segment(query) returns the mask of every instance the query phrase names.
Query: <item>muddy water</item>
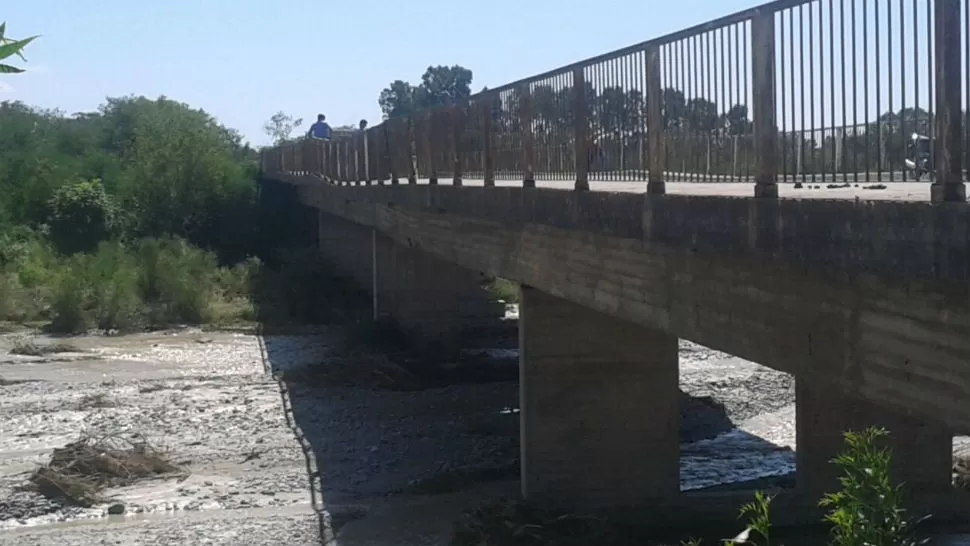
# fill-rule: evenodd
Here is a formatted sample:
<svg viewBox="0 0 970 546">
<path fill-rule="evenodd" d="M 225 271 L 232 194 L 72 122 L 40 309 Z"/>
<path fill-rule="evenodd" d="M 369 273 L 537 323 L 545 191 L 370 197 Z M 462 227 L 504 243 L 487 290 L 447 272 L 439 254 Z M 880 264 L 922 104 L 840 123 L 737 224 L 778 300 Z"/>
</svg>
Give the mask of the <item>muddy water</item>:
<svg viewBox="0 0 970 546">
<path fill-rule="evenodd" d="M 7 354 L 14 337 L 0 337 L 0 544 L 317 544 L 341 525 L 340 544 L 446 544 L 453 519 L 463 510 L 491 497 L 515 495 L 518 448 L 517 386 L 513 383 L 468 384 L 410 391 L 378 390 L 337 385 L 362 380 L 353 364 L 334 356 L 326 330 L 313 335 L 259 337 L 248 334 L 181 330 L 116 338 L 90 337 L 72 339 L 79 351 L 33 358 Z M 791 377 L 693 344 L 681 344 L 681 383 L 684 420 L 681 480 L 684 490 L 790 473 L 794 468 L 794 392 Z M 166 450 L 188 472 L 178 479 L 159 479 L 105 492 L 124 507 L 126 515 L 106 517 L 107 504 L 89 509 L 70 508 L 21 489 L 29 472 L 53 450 L 84 435 L 135 434 Z M 340 371 L 312 381 L 298 373 L 309 365 Z M 504 350 L 495 355 L 515 359 L 515 351 Z"/>
</svg>

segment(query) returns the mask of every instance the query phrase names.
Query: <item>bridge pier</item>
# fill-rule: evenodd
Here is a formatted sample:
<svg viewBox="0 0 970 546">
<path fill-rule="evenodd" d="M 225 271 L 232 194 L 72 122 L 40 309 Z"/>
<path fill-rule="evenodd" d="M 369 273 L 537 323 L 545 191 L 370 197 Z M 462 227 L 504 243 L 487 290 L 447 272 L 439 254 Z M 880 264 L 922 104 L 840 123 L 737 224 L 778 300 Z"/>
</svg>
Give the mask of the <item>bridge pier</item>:
<svg viewBox="0 0 970 546">
<path fill-rule="evenodd" d="M 523 285 L 520 307 L 520 374 L 522 494 L 527 500 L 565 509 L 591 509 L 638 505 L 675 499 L 679 494 L 679 469 L 678 338 L 618 319 Z"/>
<path fill-rule="evenodd" d="M 321 251 L 340 273 L 350 276 L 372 296 L 374 317 L 394 319 L 417 343 L 448 349 L 456 349 L 460 334 L 470 329 L 494 326 L 504 317 L 504 305 L 490 299 L 482 284 L 482 275 L 417 249 L 401 245 L 375 230 L 320 211 L 318 222 Z"/>
<path fill-rule="evenodd" d="M 382 234 L 375 232 L 373 243 L 376 272 L 375 279 L 375 315 L 392 318 L 418 341 L 446 349 L 455 349 L 462 333 L 472 329 L 495 327 L 505 315 L 504 304 L 491 300 L 483 285 L 484 275 L 440 259 L 426 252 L 398 244 Z"/>
<path fill-rule="evenodd" d="M 860 431 L 872 426 L 884 427 L 890 434 L 888 445 L 892 448 L 893 459 L 892 478 L 895 483 L 904 482 L 908 493 L 918 505 L 921 499 L 938 497 L 952 490 L 952 433 L 943 425 L 931 423 L 881 407 L 846 393 L 838 387 L 821 381 L 812 381 L 799 377 L 796 383 L 796 492 L 808 500 L 821 498 L 823 494 L 839 490 L 837 478 L 842 471 L 830 461 L 844 448 L 844 431 Z"/>
</svg>

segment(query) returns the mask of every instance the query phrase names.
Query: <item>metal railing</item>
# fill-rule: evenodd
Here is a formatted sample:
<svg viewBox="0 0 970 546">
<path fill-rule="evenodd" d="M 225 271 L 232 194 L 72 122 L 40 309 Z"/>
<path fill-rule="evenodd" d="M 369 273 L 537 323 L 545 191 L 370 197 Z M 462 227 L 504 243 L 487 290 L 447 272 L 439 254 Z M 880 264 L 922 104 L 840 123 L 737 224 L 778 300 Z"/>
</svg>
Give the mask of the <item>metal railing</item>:
<svg viewBox="0 0 970 546">
<path fill-rule="evenodd" d="M 577 190 L 588 189 L 590 180 L 647 181 L 647 192 L 664 193 L 666 181 L 754 181 L 756 196 L 777 196 L 777 182 L 889 182 L 910 180 L 925 174 L 938 182 L 934 200 L 964 200 L 963 163 L 970 127 L 965 121 L 970 100 L 970 0 L 780 0 L 474 95 L 458 104 L 418 111 L 390 119 L 348 139 L 325 142 L 306 140 L 263 151 L 262 171 L 316 176 L 329 183 L 454 183 L 477 179 L 487 187 L 499 180 L 520 180 L 527 188 L 539 180 L 572 182 Z M 930 173 L 906 167 L 907 158 L 919 164 L 920 149 L 912 133 L 930 137 Z"/>
</svg>

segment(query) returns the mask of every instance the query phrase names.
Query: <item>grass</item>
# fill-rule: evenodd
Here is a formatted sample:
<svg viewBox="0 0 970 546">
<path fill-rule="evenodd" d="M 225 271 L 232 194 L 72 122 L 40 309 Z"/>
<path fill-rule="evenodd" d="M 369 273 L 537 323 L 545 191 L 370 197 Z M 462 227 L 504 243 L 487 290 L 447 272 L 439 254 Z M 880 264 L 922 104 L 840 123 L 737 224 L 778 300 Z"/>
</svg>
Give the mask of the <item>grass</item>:
<svg viewBox="0 0 970 546">
<path fill-rule="evenodd" d="M 165 453 L 153 447 L 146 441 L 137 437 L 125 438 L 118 436 L 90 437 L 86 436 L 75 442 L 54 450 L 48 463 L 35 470 L 30 478 L 30 488 L 48 498 L 63 500 L 78 506 L 89 507 L 108 500 L 102 496 L 102 491 L 108 487 L 128 485 L 143 479 L 182 473 L 182 469 L 170 462 Z"/>
</svg>

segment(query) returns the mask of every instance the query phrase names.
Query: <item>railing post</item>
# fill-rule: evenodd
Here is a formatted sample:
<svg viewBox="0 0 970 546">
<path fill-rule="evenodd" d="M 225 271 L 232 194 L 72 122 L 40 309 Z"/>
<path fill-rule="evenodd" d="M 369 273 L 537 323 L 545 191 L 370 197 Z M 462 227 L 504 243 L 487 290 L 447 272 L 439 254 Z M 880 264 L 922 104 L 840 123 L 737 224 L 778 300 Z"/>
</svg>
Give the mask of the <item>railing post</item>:
<svg viewBox="0 0 970 546">
<path fill-rule="evenodd" d="M 312 139 L 306 138 L 302 142 L 302 151 L 304 167 L 303 169 L 306 175 L 312 175 L 314 171 L 314 156 L 313 152 L 314 150 L 313 146 L 314 142 Z"/>
<path fill-rule="evenodd" d="M 373 131 L 372 129 L 361 131 L 361 139 L 362 147 L 361 157 L 359 163 L 361 165 L 362 173 L 362 179 L 366 185 L 370 185 L 371 181 L 370 154 L 370 142 Z"/>
<path fill-rule="evenodd" d="M 391 126 L 394 120 L 388 119 L 382 125 L 381 136 L 382 134 L 382 145 L 381 149 L 382 165 L 378 178 L 378 184 L 383 185 L 386 179 L 385 176 L 388 176 L 392 183 L 397 183 L 397 179 L 394 168 L 393 155 L 391 147 Z"/>
<path fill-rule="evenodd" d="M 775 102 L 776 98 L 775 87 L 775 13 L 769 9 L 755 14 L 751 21 L 751 35 L 754 137 L 756 170 L 755 177 L 755 197 L 778 198 L 777 174 L 778 167 L 777 154 L 778 133 L 776 121 Z"/>
<path fill-rule="evenodd" d="M 533 110 L 531 89 L 529 84 L 523 84 L 517 90 L 517 94 L 519 98 L 518 113 L 520 130 L 523 147 L 523 168 L 524 172 L 523 181 L 523 187 L 530 188 L 535 187 L 535 175 L 534 171 L 535 159 L 535 142 L 533 128 Z"/>
<path fill-rule="evenodd" d="M 495 179 L 493 153 L 494 148 L 493 139 L 493 117 L 494 111 L 493 102 L 491 96 L 484 96 L 482 102 L 481 109 L 483 134 L 483 179 L 485 187 L 495 186 Z"/>
<path fill-rule="evenodd" d="M 341 157 L 342 177 L 348 186 L 352 183 L 351 163 L 350 159 L 352 155 L 352 138 L 341 138 Z"/>
<path fill-rule="evenodd" d="M 429 110 L 425 115 L 425 121 L 422 133 L 423 135 L 425 157 L 428 167 L 429 185 L 437 185 L 438 181 L 434 155 L 433 145 L 435 144 L 435 114 L 434 110 Z"/>
<path fill-rule="evenodd" d="M 646 81 L 648 160 L 648 173 L 647 194 L 665 194 L 664 170 L 665 148 L 665 131 L 663 115 L 663 94 L 661 76 L 660 45 L 649 45 L 646 50 Z"/>
<path fill-rule="evenodd" d="M 399 145 L 405 152 L 407 160 L 408 172 L 407 176 L 409 184 L 417 184 L 417 175 L 416 158 L 417 146 L 414 125 L 414 115 L 409 115 L 406 119 L 402 120 L 403 132 L 400 139 Z"/>
<path fill-rule="evenodd" d="M 573 102 L 575 165 L 576 177 L 575 190 L 589 190 L 588 123 L 588 107 L 586 93 L 586 87 L 584 67 L 580 66 L 573 70 Z"/>
<path fill-rule="evenodd" d="M 463 106 L 456 106 L 451 109 L 452 125 L 452 146 L 451 146 L 453 165 L 453 185 L 458 186 L 462 186 L 462 176 L 463 176 L 461 159 L 462 147 L 462 137 L 464 136 L 465 112 Z"/>
<path fill-rule="evenodd" d="M 350 155 L 351 163 L 353 172 L 352 177 L 355 185 L 363 185 L 363 179 L 361 170 L 362 144 L 361 138 L 362 132 L 355 131 L 351 136 L 350 141 L 351 150 Z"/>
<path fill-rule="evenodd" d="M 936 83 L 936 130 L 934 152 L 936 179 L 931 186 L 931 202 L 966 202 L 966 190 L 963 178 L 963 118 L 961 93 L 963 72 L 961 66 L 961 0 L 935 0 L 935 28 L 936 44 L 935 61 Z"/>
<path fill-rule="evenodd" d="M 342 139 L 334 139 L 335 156 L 335 170 L 336 178 L 339 184 L 344 185 L 345 181 L 344 174 L 344 144 Z"/>
<path fill-rule="evenodd" d="M 335 167 L 336 177 L 339 183 L 343 185 L 346 181 L 344 175 L 345 160 L 344 159 L 344 144 L 342 139 L 334 140 L 335 154 Z"/>
<path fill-rule="evenodd" d="M 353 178 L 351 165 L 352 161 L 351 160 L 353 153 L 352 146 L 353 142 L 353 138 L 342 138 L 342 159 L 341 163 L 342 167 L 343 177 L 348 186 L 353 182 L 352 178 Z"/>
<path fill-rule="evenodd" d="M 358 185 L 362 186 L 366 183 L 364 178 L 364 131 L 357 131 L 354 135 L 354 180 L 356 180 Z"/>
</svg>

